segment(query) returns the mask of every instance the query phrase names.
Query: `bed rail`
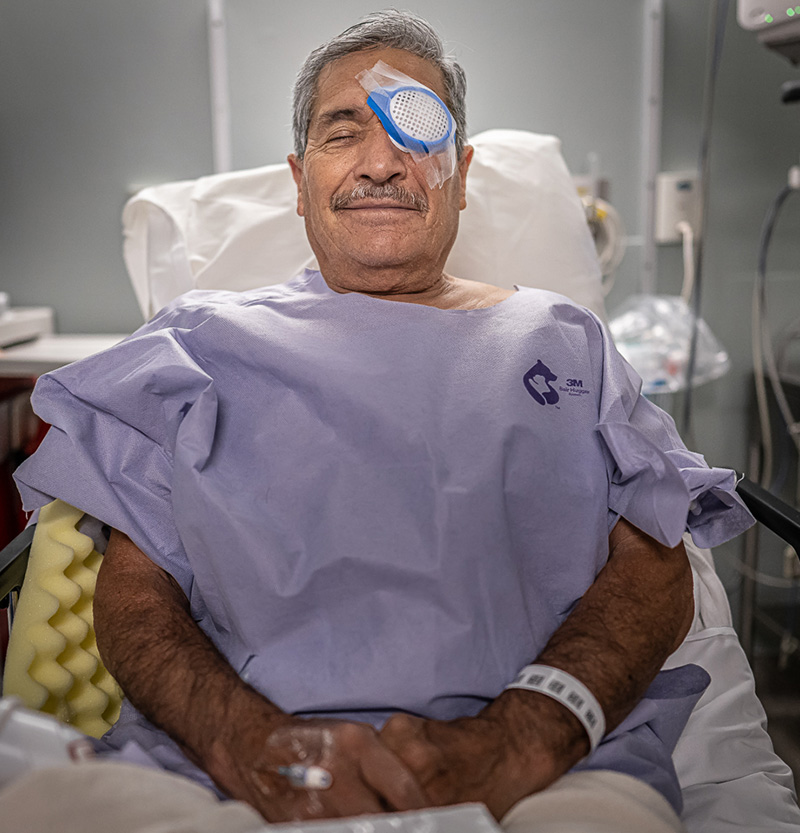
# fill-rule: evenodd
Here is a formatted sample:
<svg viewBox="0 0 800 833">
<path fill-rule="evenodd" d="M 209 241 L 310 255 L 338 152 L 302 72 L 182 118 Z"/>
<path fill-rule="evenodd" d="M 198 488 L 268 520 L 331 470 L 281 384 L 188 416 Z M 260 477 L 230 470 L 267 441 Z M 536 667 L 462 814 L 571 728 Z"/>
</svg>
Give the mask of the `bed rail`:
<svg viewBox="0 0 800 833">
<path fill-rule="evenodd" d="M 0 608 L 7 607 L 10 594 L 21 586 L 27 567 L 29 553 L 35 529 L 35 523 L 18 534 L 0 553 Z"/>
<path fill-rule="evenodd" d="M 796 553 L 800 553 L 800 512 L 748 478 L 741 476 L 737 485 L 737 492 L 756 519 L 794 548 Z"/>
</svg>

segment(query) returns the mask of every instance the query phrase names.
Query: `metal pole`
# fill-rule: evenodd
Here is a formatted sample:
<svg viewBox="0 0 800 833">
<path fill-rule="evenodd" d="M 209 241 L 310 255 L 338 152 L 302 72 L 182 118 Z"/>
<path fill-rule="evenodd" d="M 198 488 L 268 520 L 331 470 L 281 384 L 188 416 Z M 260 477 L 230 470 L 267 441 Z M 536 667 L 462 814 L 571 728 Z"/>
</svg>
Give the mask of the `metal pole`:
<svg viewBox="0 0 800 833">
<path fill-rule="evenodd" d="M 655 222 L 656 178 L 660 169 L 662 112 L 664 0 L 646 0 L 644 9 L 643 70 L 644 74 L 642 120 L 643 127 L 642 156 L 643 210 L 643 249 L 640 291 L 645 294 L 655 294 L 657 278 L 657 257 L 654 233 Z"/>
<path fill-rule="evenodd" d="M 214 173 L 230 172 L 232 165 L 230 103 L 228 78 L 227 39 L 225 16 L 225 0 L 208 0 L 208 32 L 213 156 Z"/>
<path fill-rule="evenodd" d="M 748 661 L 752 664 L 754 657 L 754 648 L 756 608 L 756 582 L 753 576 L 758 567 L 759 553 L 759 536 L 758 527 L 754 526 L 747 530 L 743 537 L 743 561 L 746 568 L 741 578 L 738 632 L 739 638 Z M 758 442 L 750 443 L 748 466 L 748 472 L 757 477 L 760 467 L 760 456 Z"/>
</svg>

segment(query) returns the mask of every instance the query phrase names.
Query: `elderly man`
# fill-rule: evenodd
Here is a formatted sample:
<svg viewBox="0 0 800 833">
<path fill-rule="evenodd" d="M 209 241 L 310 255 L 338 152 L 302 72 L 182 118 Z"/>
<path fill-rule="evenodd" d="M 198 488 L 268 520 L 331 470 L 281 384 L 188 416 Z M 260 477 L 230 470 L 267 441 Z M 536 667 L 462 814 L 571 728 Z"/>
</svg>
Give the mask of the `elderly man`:
<svg viewBox="0 0 800 833">
<path fill-rule="evenodd" d="M 426 23 L 407 13 L 385 12 L 371 16 L 308 56 L 295 91 L 295 152 L 289 159 L 308 236 L 320 266 L 280 286 L 241 294 L 197 292 L 182 297 L 111 352 L 43 378 L 34 402 L 53 427 L 42 448 L 17 474 L 28 508 L 59 496 L 114 528 L 96 588 L 95 621 L 100 652 L 128 698 L 110 745 L 147 754 L 167 768 L 211 778 L 218 789 L 257 808 L 268 820 L 343 816 L 480 800 L 512 830 L 539 830 L 543 796 L 562 790 L 604 797 L 617 824 L 646 830 L 679 829 L 677 784 L 669 760 L 671 746 L 706 680 L 694 666 L 655 677 L 692 619 L 692 579 L 680 538 L 689 517 L 703 546 L 741 532 L 751 520 L 731 491 L 732 478 L 684 449 L 668 417 L 638 396 L 637 381 L 592 315 L 555 295 L 532 290 L 510 291 L 445 275 L 443 267 L 456 236 L 472 151 L 464 142 L 464 74 Z M 445 136 L 405 137 L 431 111 Z M 392 110 L 392 96 L 401 87 L 412 89 L 410 121 Z M 556 378 L 576 379 L 576 396 L 558 395 Z M 558 804 L 568 820 L 570 801 Z"/>
</svg>

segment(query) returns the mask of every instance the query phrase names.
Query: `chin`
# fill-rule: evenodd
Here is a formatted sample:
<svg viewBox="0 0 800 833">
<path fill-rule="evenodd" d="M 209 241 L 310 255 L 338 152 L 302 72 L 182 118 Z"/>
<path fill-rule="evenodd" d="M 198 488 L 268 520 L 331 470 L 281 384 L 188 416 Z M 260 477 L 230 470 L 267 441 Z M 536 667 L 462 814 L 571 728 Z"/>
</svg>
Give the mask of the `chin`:
<svg viewBox="0 0 800 833">
<path fill-rule="evenodd" d="M 369 245 L 352 246 L 347 249 L 349 257 L 354 261 L 367 267 L 376 268 L 382 267 L 386 268 L 403 266 L 405 264 L 412 264 L 426 258 L 426 253 L 415 246 L 408 246 L 409 240 L 407 235 L 387 235 L 378 240 L 372 240 Z M 431 258 L 428 253 L 427 258 Z"/>
<path fill-rule="evenodd" d="M 353 253 L 352 260 L 364 267 L 372 269 L 402 269 L 404 266 L 412 270 L 421 259 L 417 257 L 410 257 L 394 250 L 395 251 L 376 253 Z"/>
</svg>

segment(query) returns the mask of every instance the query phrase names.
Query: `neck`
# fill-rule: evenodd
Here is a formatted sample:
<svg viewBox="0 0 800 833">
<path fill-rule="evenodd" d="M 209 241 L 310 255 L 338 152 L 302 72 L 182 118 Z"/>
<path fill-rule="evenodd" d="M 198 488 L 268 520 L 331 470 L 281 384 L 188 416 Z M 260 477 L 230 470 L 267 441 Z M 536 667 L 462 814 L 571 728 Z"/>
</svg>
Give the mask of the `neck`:
<svg viewBox="0 0 800 833">
<path fill-rule="evenodd" d="M 442 309 L 473 309 L 494 306 L 514 294 L 513 290 L 453 277 L 442 272 L 427 281 L 414 283 L 390 281 L 383 275 L 381 281 L 373 277 L 361 287 L 348 275 L 348 282 L 343 286 L 323 272 L 323 276 L 331 289 L 342 294 L 353 292 L 380 299 L 425 305 Z"/>
<path fill-rule="evenodd" d="M 320 264 L 322 274 L 330 288 L 339 293 L 356 292 L 378 298 L 443 307 L 448 305 L 448 301 L 455 292 L 458 281 L 439 269 L 429 270 L 415 270 L 406 268 L 353 268 L 352 264 L 345 272 L 330 268 L 330 264 Z"/>
</svg>

